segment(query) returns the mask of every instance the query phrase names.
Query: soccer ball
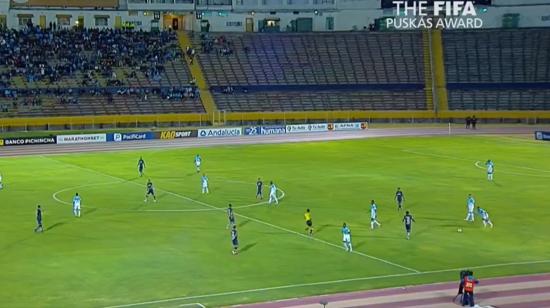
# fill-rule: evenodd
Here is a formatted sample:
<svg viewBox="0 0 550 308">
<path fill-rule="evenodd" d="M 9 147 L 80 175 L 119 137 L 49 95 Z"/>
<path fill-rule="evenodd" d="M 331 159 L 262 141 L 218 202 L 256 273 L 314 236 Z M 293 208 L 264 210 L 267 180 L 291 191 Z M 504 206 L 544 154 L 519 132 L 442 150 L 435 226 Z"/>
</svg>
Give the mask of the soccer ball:
<svg viewBox="0 0 550 308">
<path fill-rule="evenodd" d="M 461 233 L 463 231 L 462 228 L 458 228 L 457 232 Z"/>
</svg>

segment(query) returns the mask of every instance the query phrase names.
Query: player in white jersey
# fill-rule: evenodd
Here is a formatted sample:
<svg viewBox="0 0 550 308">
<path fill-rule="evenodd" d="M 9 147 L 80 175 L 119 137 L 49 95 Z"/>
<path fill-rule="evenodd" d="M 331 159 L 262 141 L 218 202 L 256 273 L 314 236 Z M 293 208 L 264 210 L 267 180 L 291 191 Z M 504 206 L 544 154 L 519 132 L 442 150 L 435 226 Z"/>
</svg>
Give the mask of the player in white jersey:
<svg viewBox="0 0 550 308">
<path fill-rule="evenodd" d="M 202 186 L 202 194 L 209 193 L 208 180 L 208 176 L 207 178 L 206 174 L 203 174 L 202 178 L 201 176 Z"/>
<path fill-rule="evenodd" d="M 202 164 L 202 159 L 200 155 L 198 153 L 195 157 L 194 161 L 196 169 L 196 172 L 198 173 L 200 172 L 201 162 Z"/>
<path fill-rule="evenodd" d="M 73 215 L 76 217 L 80 217 L 81 202 L 81 198 L 77 192 L 73 198 Z"/>
<path fill-rule="evenodd" d="M 371 229 L 374 229 L 375 225 L 379 227 L 382 225 L 377 221 L 377 205 L 376 205 L 374 200 L 372 200 L 371 203 L 370 211 L 371 219 Z"/>
<path fill-rule="evenodd" d="M 469 194 L 467 200 L 467 211 L 468 209 L 467 215 L 465 219 L 467 221 L 473 222 L 474 220 L 474 216 L 475 200 L 471 194 Z"/>
<path fill-rule="evenodd" d="M 485 164 L 487 168 L 487 176 L 488 180 L 492 181 L 493 180 L 494 168 L 494 163 L 490 160 L 488 160 Z"/>
<path fill-rule="evenodd" d="M 275 203 L 277 206 L 279 203 L 278 199 L 276 195 L 277 189 L 276 185 L 271 181 L 270 184 L 270 192 L 269 197 L 268 204 Z"/>
<path fill-rule="evenodd" d="M 343 223 L 342 231 L 344 248 L 349 252 L 352 252 L 351 233 L 350 229 L 349 228 L 346 224 L 347 223 Z"/>
<path fill-rule="evenodd" d="M 493 228 L 493 224 L 490 219 L 487 211 L 483 209 L 478 206 L 477 209 L 478 213 L 481 217 L 485 228 L 486 227 L 488 226 L 486 225 L 490 225 L 491 228 Z"/>
</svg>

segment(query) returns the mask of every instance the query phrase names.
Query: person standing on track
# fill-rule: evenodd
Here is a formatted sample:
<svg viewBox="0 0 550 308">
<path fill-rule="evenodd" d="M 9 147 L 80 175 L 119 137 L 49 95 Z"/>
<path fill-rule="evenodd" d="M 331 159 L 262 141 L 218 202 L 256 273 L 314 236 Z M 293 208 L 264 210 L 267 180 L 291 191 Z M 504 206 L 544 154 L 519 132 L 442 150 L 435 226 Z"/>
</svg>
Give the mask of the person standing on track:
<svg viewBox="0 0 550 308">
<path fill-rule="evenodd" d="M 463 286 L 463 290 L 464 292 L 463 297 L 462 306 L 468 306 L 473 307 L 475 306 L 474 297 L 474 286 L 480 282 L 472 276 L 474 275 L 468 275 L 464 277 L 462 282 Z"/>
</svg>

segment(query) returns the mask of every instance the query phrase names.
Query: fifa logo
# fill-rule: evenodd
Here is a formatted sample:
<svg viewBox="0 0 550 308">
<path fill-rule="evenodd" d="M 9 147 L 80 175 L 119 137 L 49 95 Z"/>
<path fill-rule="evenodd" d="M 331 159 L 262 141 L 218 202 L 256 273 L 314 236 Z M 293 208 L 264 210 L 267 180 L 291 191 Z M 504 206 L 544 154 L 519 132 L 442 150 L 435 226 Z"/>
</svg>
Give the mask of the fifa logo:
<svg viewBox="0 0 550 308">
<path fill-rule="evenodd" d="M 390 28 L 406 30 L 425 29 L 477 29 L 483 27 L 483 20 L 479 18 L 473 1 L 396 1 L 392 1 L 395 13 L 395 17 L 386 19 L 386 27 Z"/>
</svg>

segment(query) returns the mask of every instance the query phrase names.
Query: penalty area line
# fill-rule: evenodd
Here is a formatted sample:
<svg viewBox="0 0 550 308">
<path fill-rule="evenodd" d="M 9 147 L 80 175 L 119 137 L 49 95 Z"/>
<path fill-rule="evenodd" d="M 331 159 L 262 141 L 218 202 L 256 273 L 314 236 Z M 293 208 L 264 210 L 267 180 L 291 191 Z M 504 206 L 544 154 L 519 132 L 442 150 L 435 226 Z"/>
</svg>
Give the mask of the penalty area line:
<svg viewBox="0 0 550 308">
<path fill-rule="evenodd" d="M 321 243 L 325 244 L 325 245 L 337 248 L 341 250 L 346 250 L 343 246 L 339 245 L 314 237 L 304 234 L 279 226 L 270 223 L 265 221 L 241 214 L 235 213 L 235 216 L 250 220 L 260 224 L 292 234 Z M 391 261 L 367 254 L 357 251 L 353 251 L 350 253 L 361 256 L 380 262 L 415 273 L 420 273 L 418 270 L 395 263 Z M 181 194 L 161 189 L 157 189 L 158 191 L 162 191 L 173 196 L 199 204 L 212 209 L 225 212 L 225 208 L 221 208 L 204 202 L 199 200 L 196 200 Z M 60 161 L 50 157 L 46 158 L 64 164 L 65 164 L 79 169 L 98 174 L 119 180 L 125 180 L 121 178 L 99 171 L 74 164 Z M 131 181 L 127 183 L 132 183 L 139 186 L 142 185 Z"/>
<path fill-rule="evenodd" d="M 533 261 L 515 262 L 494 264 L 465 267 L 419 272 L 415 272 L 395 274 L 363 277 L 324 281 L 308 283 L 304 283 L 284 285 L 244 290 L 232 291 L 199 295 L 163 299 L 110 306 L 102 307 L 105 308 L 116 308 L 131 307 L 171 302 L 176 301 L 183 301 L 201 299 L 216 297 L 260 292 L 303 287 L 344 283 L 350 282 L 376 280 L 381 279 L 416 276 L 452 272 L 465 269 L 477 269 L 503 267 L 509 266 L 539 264 L 546 263 L 550 263 L 550 260 L 539 260 L 537 261 Z"/>
</svg>

